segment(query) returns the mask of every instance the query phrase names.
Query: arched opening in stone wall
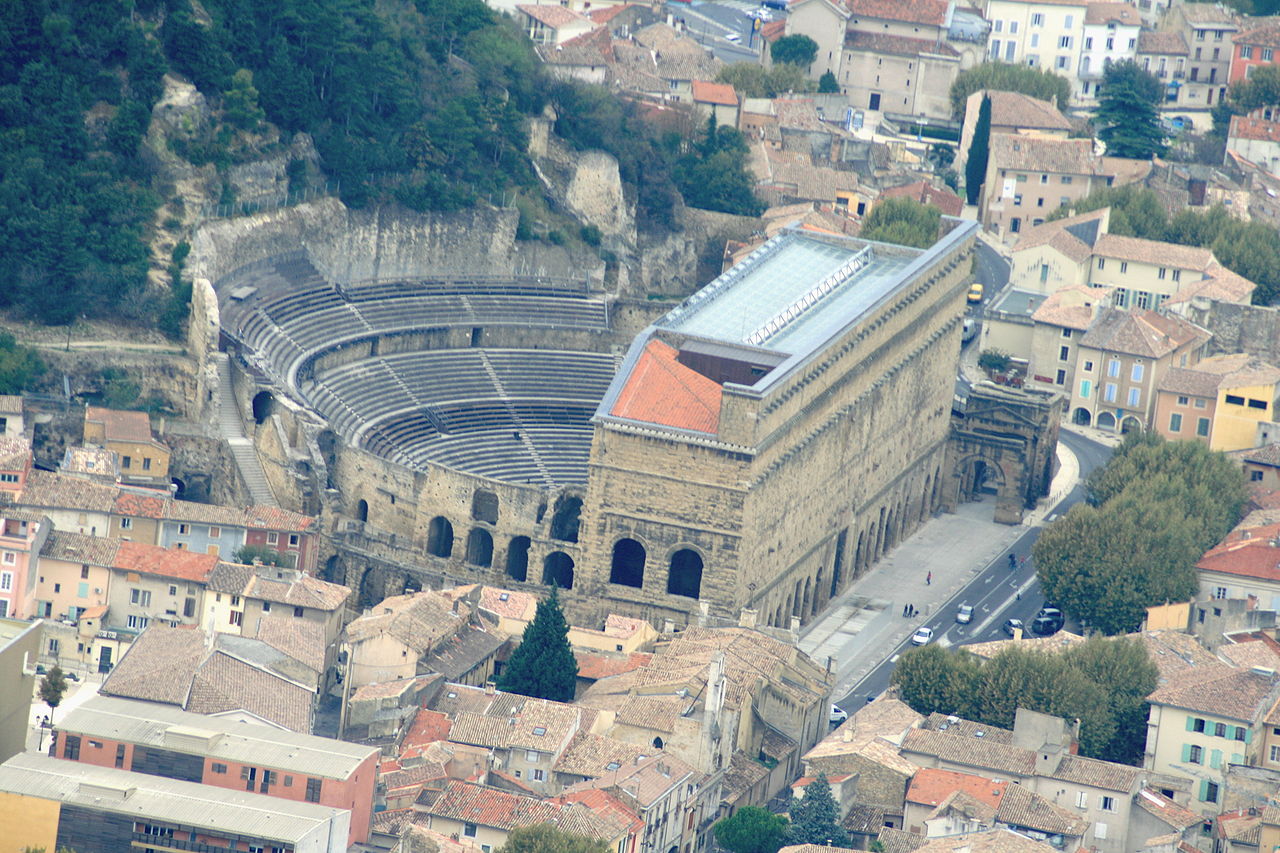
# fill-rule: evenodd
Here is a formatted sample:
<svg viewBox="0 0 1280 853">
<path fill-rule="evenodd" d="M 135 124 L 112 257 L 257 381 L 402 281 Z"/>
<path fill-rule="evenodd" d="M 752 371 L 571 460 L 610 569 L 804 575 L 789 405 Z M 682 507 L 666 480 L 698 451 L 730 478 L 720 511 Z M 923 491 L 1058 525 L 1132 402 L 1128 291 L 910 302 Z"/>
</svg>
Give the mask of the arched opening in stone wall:
<svg viewBox="0 0 1280 853">
<path fill-rule="evenodd" d="M 473 495 L 471 513 L 471 517 L 475 520 L 487 522 L 491 524 L 497 524 L 498 519 L 499 499 L 495 493 L 485 490 L 476 490 Z"/>
<path fill-rule="evenodd" d="M 1115 428 L 1116 422 L 1115 416 L 1108 412 L 1102 412 L 1097 415 L 1096 423 L 1098 428 L 1111 430 Z"/>
<path fill-rule="evenodd" d="M 544 560 L 543 569 L 543 583 L 547 585 L 553 584 L 562 589 L 568 590 L 572 588 L 574 577 L 574 560 L 567 554 L 560 551 L 549 553 Z"/>
<path fill-rule="evenodd" d="M 493 553 L 493 540 L 491 535 L 487 530 L 480 528 L 473 528 L 468 535 L 466 546 L 466 562 L 472 565 L 486 568 L 491 566 Z"/>
<path fill-rule="evenodd" d="M 1130 415 L 1125 417 L 1121 423 L 1121 433 L 1124 434 L 1141 431 L 1141 422 L 1135 417 Z"/>
<path fill-rule="evenodd" d="M 1083 407 L 1077 407 L 1074 411 L 1072 417 L 1073 424 L 1087 426 L 1091 425 L 1092 417 L 1091 412 L 1087 409 Z"/>
<path fill-rule="evenodd" d="M 354 512 L 356 518 L 361 522 L 368 522 L 368 512 L 369 508 L 366 500 L 361 499 L 357 501 Z"/>
<path fill-rule="evenodd" d="M 366 568 L 359 585 L 359 606 L 361 610 L 372 607 L 382 601 L 385 597 L 385 582 L 380 571 L 374 568 Z"/>
<path fill-rule="evenodd" d="M 846 547 L 849 530 L 846 526 L 840 532 L 837 538 L 833 559 L 833 570 L 830 597 L 835 597 L 839 591 L 844 565 Z"/>
<path fill-rule="evenodd" d="M 181 478 L 175 477 L 171 477 L 171 485 L 173 486 L 172 495 L 175 499 L 184 499 L 186 495 L 186 484 Z"/>
<path fill-rule="evenodd" d="M 623 538 L 616 542 L 613 549 L 610 582 L 616 584 L 639 588 L 643 586 L 644 572 L 647 554 L 643 545 L 635 539 Z"/>
<path fill-rule="evenodd" d="M 703 561 L 701 556 L 691 549 L 680 549 L 671 556 L 668 578 L 668 593 L 696 599 L 699 597 L 703 568 Z"/>
<path fill-rule="evenodd" d="M 259 391 L 252 399 L 251 406 L 253 418 L 256 424 L 261 425 L 269 418 L 274 411 L 275 401 L 271 393 L 266 391 Z"/>
<path fill-rule="evenodd" d="M 578 542 L 580 516 L 582 504 L 581 498 L 574 496 L 563 496 L 557 500 L 551 523 L 550 537 L 554 539 L 570 542 Z"/>
<path fill-rule="evenodd" d="M 445 517 L 437 516 L 430 521 L 428 530 L 427 553 L 433 556 L 444 558 L 450 557 L 452 553 L 454 535 L 451 523 Z"/>
<path fill-rule="evenodd" d="M 404 579 L 402 594 L 409 595 L 417 593 L 422 591 L 422 586 L 421 582 L 417 577 L 409 576 Z"/>
<path fill-rule="evenodd" d="M 334 554 L 328 558 L 320 578 L 328 583 L 345 584 L 345 579 L 344 568 L 338 555 Z"/>
<path fill-rule="evenodd" d="M 529 550 L 531 542 L 530 538 L 526 536 L 516 536 L 511 539 L 508 546 L 505 571 L 507 576 L 517 581 L 523 582 L 527 580 Z"/>
<path fill-rule="evenodd" d="M 664 748 L 664 743 L 661 737 L 655 737 L 652 742 L 654 748 L 660 750 Z"/>
</svg>

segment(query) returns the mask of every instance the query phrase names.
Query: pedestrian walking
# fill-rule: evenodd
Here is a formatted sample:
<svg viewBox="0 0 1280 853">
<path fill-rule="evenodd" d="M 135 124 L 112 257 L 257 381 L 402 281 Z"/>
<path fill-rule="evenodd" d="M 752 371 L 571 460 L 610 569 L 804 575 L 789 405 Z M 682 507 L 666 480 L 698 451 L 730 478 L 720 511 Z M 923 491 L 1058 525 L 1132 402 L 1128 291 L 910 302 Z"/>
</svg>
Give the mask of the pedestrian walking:
<svg viewBox="0 0 1280 853">
<path fill-rule="evenodd" d="M 1016 555 L 1011 552 L 1008 556 L 1009 566 L 1010 570 L 1015 570 L 1018 565 L 1018 559 Z"/>
<path fill-rule="evenodd" d="M 927 585 L 931 585 L 932 578 L 932 574 L 931 571 L 927 573 L 926 579 L 926 583 Z"/>
<path fill-rule="evenodd" d="M 910 605 L 904 604 L 903 608 L 902 609 L 902 616 L 906 618 L 909 614 L 908 613 L 908 606 Z"/>
</svg>

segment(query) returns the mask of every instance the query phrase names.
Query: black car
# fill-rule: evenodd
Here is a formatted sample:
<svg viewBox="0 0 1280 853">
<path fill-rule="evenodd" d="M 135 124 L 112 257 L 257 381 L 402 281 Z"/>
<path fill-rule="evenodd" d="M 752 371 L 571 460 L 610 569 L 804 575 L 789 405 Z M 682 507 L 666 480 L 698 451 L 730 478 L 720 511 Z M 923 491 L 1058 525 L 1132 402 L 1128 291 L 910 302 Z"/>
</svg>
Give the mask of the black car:
<svg viewBox="0 0 1280 853">
<path fill-rule="evenodd" d="M 1065 620 L 1062 611 L 1056 608 L 1048 607 L 1041 609 L 1031 623 L 1030 630 L 1037 635 L 1047 636 L 1055 633 L 1062 629 Z"/>
</svg>

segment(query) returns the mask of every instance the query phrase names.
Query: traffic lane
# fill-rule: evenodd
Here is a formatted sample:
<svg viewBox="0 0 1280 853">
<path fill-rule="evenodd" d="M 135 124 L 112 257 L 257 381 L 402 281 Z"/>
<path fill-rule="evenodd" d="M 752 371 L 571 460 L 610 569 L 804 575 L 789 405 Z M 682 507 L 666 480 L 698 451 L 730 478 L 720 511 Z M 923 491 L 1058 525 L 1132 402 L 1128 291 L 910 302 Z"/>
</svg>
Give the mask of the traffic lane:
<svg viewBox="0 0 1280 853">
<path fill-rule="evenodd" d="M 1092 471 L 1105 465 L 1115 451 L 1110 446 L 1104 445 L 1067 430 L 1062 430 L 1059 434 L 1059 441 L 1066 445 L 1075 455 L 1079 463 L 1081 478 L 1087 477 Z"/>
<path fill-rule="evenodd" d="M 975 255 L 976 259 L 975 280 L 983 284 L 990 294 L 994 295 L 1008 283 L 1010 276 L 1010 267 L 1007 260 L 983 241 L 979 240 L 975 242 Z"/>
</svg>

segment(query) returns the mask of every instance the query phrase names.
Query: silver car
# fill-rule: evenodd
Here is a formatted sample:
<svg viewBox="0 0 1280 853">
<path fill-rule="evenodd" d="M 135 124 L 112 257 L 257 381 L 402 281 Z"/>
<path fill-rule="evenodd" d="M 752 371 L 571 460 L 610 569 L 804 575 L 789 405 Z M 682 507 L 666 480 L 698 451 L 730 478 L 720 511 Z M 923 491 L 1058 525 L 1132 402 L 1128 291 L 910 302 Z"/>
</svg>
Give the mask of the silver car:
<svg viewBox="0 0 1280 853">
<path fill-rule="evenodd" d="M 960 624 L 967 624 L 971 622 L 974 609 L 972 605 L 962 604 L 958 609 L 956 616 L 956 622 Z"/>
</svg>

